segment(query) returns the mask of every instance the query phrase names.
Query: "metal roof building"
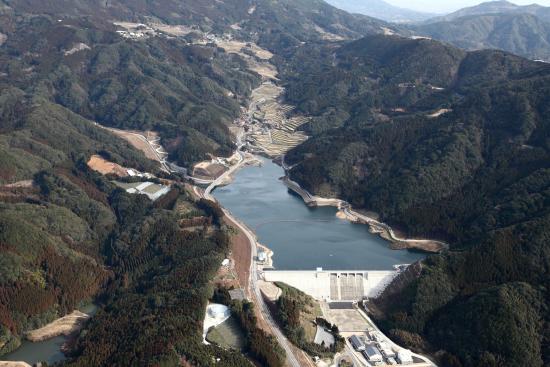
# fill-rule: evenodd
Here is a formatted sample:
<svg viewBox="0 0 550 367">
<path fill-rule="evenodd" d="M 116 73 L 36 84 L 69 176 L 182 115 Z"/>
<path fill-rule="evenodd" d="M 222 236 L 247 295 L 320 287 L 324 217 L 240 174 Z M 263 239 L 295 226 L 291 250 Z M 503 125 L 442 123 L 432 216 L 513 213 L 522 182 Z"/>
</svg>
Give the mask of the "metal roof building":
<svg viewBox="0 0 550 367">
<path fill-rule="evenodd" d="M 363 355 L 368 359 L 366 360 L 374 362 L 379 362 L 383 360 L 383 358 L 379 350 L 374 345 L 370 345 L 366 347 L 367 348 L 363 351 Z"/>
<path fill-rule="evenodd" d="M 354 348 L 355 349 L 358 351 L 364 351 L 365 349 L 365 345 L 356 335 L 352 335 L 349 340 Z"/>
</svg>

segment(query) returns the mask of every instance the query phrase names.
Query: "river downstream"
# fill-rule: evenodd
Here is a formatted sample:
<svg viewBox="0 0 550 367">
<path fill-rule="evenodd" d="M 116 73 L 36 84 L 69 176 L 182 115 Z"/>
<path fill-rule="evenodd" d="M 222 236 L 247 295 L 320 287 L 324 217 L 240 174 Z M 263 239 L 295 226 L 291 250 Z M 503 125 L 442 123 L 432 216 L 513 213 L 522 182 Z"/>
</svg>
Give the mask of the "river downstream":
<svg viewBox="0 0 550 367">
<path fill-rule="evenodd" d="M 0 357 L 0 360 L 7 361 L 23 361 L 32 365 L 41 362 L 46 362 L 49 364 L 60 362 L 67 358 L 61 350 L 63 345 L 69 340 L 69 337 L 62 335 L 37 342 L 31 342 L 27 340 L 22 341 L 21 345 L 19 348 L 12 352 Z M 80 311 L 93 316 L 97 310 L 97 305 L 93 304 L 89 304 L 79 309 Z"/>
<path fill-rule="evenodd" d="M 262 158 L 262 167 L 247 167 L 235 173 L 234 181 L 228 186 L 218 188 L 212 193 L 222 205 L 255 232 L 260 242 L 274 251 L 273 264 L 277 270 L 313 270 L 318 267 L 334 270 L 385 270 L 392 269 L 393 265 L 409 263 L 422 259 L 424 255 L 416 252 L 391 250 L 388 243 L 378 236 L 370 233 L 367 225 L 355 224 L 336 217 L 336 208 L 330 207 L 311 208 L 306 206 L 300 197 L 290 193 L 285 185 L 278 179 L 284 175 L 283 169 L 269 160 Z"/>
</svg>

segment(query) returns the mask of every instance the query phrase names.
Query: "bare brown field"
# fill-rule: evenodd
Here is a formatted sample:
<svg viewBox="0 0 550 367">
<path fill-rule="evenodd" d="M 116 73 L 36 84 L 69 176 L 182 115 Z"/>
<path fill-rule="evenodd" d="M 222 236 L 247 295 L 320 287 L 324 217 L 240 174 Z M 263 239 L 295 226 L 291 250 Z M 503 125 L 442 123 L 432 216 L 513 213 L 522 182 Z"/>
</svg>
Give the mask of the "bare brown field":
<svg viewBox="0 0 550 367">
<path fill-rule="evenodd" d="M 179 36 L 184 36 L 188 34 L 193 32 L 194 30 L 193 28 L 182 25 L 171 25 L 159 23 L 148 23 L 149 26 L 154 29 L 161 32 L 174 36 L 181 37 Z"/>
<path fill-rule="evenodd" d="M 194 167 L 193 172 L 193 176 L 198 177 L 211 179 L 215 179 L 225 172 L 227 168 L 221 164 L 217 163 L 213 163 L 208 161 L 197 163 Z"/>
<path fill-rule="evenodd" d="M 268 60 L 272 58 L 273 54 L 269 51 L 260 47 L 254 43 L 246 43 L 241 41 L 231 40 L 222 40 L 217 42 L 217 45 L 222 48 L 229 53 L 234 53 L 238 54 L 242 56 L 249 56 L 242 52 L 242 48 L 252 51 L 256 57 L 262 60 Z"/>
<path fill-rule="evenodd" d="M 261 76 L 267 79 L 269 79 L 278 80 L 277 76 L 278 74 L 277 70 L 273 65 L 269 64 L 251 63 L 250 68 L 253 71 L 257 73 Z"/>
<path fill-rule="evenodd" d="M 115 163 L 106 160 L 98 155 L 92 155 L 87 163 L 88 167 L 104 175 L 111 174 L 118 175 L 116 176 L 123 177 L 128 176 L 127 169 Z"/>
</svg>

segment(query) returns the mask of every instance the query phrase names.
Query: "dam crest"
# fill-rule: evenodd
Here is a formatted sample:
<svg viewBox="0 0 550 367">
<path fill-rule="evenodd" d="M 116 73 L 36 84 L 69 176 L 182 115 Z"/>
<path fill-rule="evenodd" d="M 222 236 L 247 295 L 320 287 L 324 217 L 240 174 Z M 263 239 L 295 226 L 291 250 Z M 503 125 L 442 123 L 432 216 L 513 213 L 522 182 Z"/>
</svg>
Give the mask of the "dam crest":
<svg viewBox="0 0 550 367">
<path fill-rule="evenodd" d="M 318 268 L 312 271 L 292 270 L 265 270 L 263 274 L 265 281 L 272 282 L 282 282 L 300 290 L 318 300 L 328 302 L 351 302 L 378 296 L 392 281 L 400 272 L 399 270 L 372 271 L 370 270 L 325 270 Z"/>
</svg>

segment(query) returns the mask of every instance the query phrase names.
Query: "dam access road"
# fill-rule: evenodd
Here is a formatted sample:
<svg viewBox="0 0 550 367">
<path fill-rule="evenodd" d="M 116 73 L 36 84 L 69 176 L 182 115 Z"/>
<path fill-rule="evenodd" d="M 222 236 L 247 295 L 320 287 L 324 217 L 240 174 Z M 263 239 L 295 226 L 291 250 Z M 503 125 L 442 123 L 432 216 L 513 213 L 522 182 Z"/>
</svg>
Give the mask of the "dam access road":
<svg viewBox="0 0 550 367">
<path fill-rule="evenodd" d="M 269 327 L 272 333 L 276 338 L 278 342 L 285 351 L 288 365 L 294 367 L 300 367 L 298 360 L 294 353 L 293 347 L 283 334 L 276 322 L 272 317 L 263 297 L 262 296 L 258 282 L 259 277 L 257 260 L 257 241 L 253 232 L 243 224 L 238 221 L 228 210 L 222 207 L 225 215 L 241 232 L 245 234 L 249 242 L 251 250 L 251 254 L 249 286 L 248 292 L 254 297 L 254 302 L 259 309 L 262 318 Z M 242 135 L 237 136 L 237 151 L 239 155 L 239 161 L 215 180 L 201 193 L 195 185 L 194 189 L 196 194 L 208 200 L 218 202 L 211 194 L 215 188 L 231 177 L 229 176 L 245 164 L 254 160 L 253 156 L 245 157 L 245 153 L 241 151 L 242 145 L 241 139 Z"/>
</svg>

